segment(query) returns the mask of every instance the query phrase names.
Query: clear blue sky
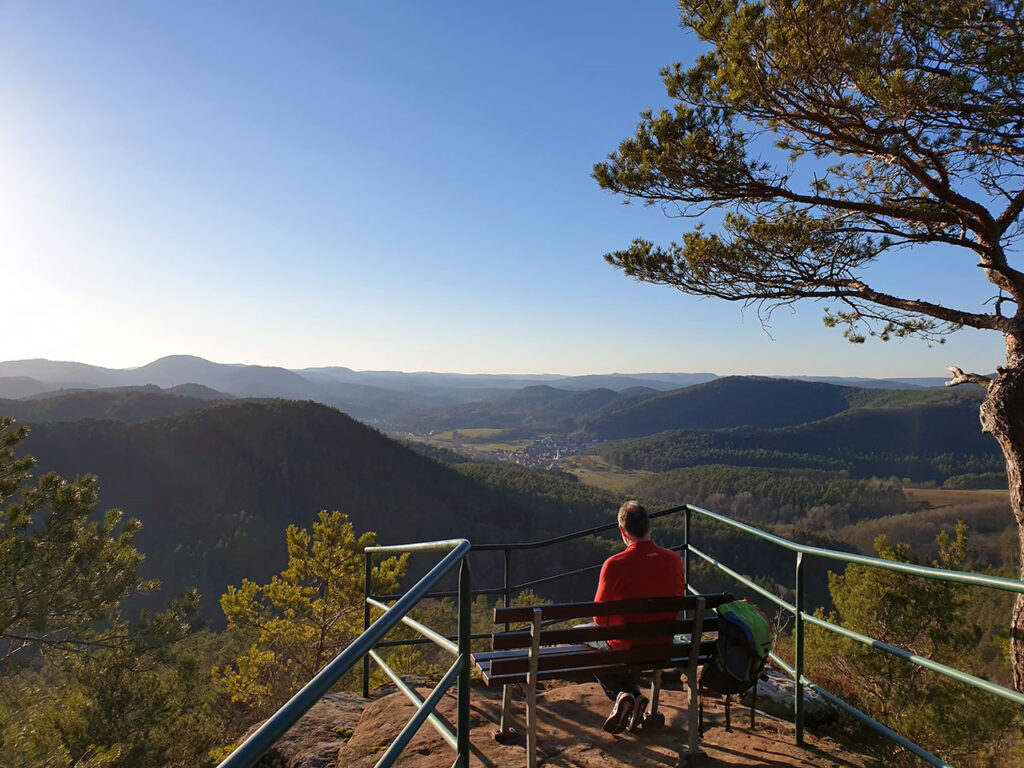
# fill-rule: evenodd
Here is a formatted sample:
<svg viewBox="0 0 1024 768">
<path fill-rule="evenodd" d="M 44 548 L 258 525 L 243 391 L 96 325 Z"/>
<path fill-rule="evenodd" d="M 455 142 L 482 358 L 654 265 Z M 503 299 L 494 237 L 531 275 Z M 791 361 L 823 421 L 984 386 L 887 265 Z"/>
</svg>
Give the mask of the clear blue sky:
<svg viewBox="0 0 1024 768">
<path fill-rule="evenodd" d="M 853 347 L 822 325 L 820 307 L 809 303 L 775 313 L 769 337 L 752 310 L 634 282 L 605 264 L 601 256 L 640 235 L 665 242 L 682 227 L 652 209 L 623 205 L 590 179 L 591 167 L 633 131 L 642 109 L 666 103 L 658 69 L 675 61 L 691 62 L 700 47 L 679 25 L 672 0 L 438 1 L 205 2 L 0 0 L 0 261 L 4 286 L 0 360 L 47 356 L 115 367 L 139 366 L 166 354 L 191 353 L 219 362 L 465 372 L 576 373 L 664 371 L 871 376 L 942 376 L 947 363 L 986 373 L 1004 360 L 998 334 L 965 331 L 935 349 L 914 341 Z M 919 254 L 877 271 L 878 286 L 975 309 L 992 294 L 970 259 Z"/>
</svg>

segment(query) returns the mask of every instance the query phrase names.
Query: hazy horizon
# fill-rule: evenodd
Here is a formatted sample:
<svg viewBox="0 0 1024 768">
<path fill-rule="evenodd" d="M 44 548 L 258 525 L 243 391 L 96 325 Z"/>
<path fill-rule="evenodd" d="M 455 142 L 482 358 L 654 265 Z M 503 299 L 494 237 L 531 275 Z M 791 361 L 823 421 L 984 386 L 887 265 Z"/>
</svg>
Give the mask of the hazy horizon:
<svg viewBox="0 0 1024 768">
<path fill-rule="evenodd" d="M 64 364 L 79 364 L 117 371 L 128 371 L 141 369 L 155 362 L 168 358 L 194 358 L 218 365 L 233 366 L 254 366 L 278 368 L 296 372 L 329 368 L 345 368 L 357 373 L 384 373 L 462 375 L 468 376 L 543 377 L 620 376 L 641 377 L 645 375 L 695 375 L 708 374 L 722 377 L 734 375 L 741 376 L 787 377 L 793 376 L 825 378 L 899 379 L 949 378 L 949 373 L 924 376 L 898 373 L 882 376 L 850 376 L 826 372 L 810 373 L 777 372 L 773 373 L 721 373 L 716 371 L 692 369 L 682 370 L 594 370 L 583 373 L 565 373 L 558 371 L 528 372 L 510 370 L 494 372 L 430 369 L 407 370 L 399 369 L 359 369 L 343 363 L 294 367 L 269 363 L 254 363 L 242 361 L 219 361 L 188 353 L 173 353 L 155 358 L 140 364 L 124 366 L 98 364 L 88 360 L 55 359 L 38 356 L 5 360 L 0 360 L 0 365 L 22 362 L 46 362 Z"/>
</svg>

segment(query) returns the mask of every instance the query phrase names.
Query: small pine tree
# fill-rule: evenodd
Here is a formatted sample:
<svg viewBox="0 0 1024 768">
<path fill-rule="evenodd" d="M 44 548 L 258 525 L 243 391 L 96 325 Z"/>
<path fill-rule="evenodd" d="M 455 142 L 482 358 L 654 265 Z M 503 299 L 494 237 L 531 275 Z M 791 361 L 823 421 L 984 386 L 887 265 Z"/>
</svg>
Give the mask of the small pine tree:
<svg viewBox="0 0 1024 768">
<path fill-rule="evenodd" d="M 999 765 L 988 760 L 1016 716 L 1015 708 L 1007 702 L 886 653 L 819 628 L 808 627 L 806 647 L 809 675 L 871 716 L 912 741 L 958 765 Z M 975 674 L 982 665 L 977 649 L 982 630 L 968 619 L 968 598 L 964 586 L 851 563 L 843 574 L 829 573 L 829 590 L 836 609 L 826 617 L 820 608 L 817 616 L 926 658 Z M 939 555 L 932 566 L 954 570 L 962 568 L 967 547 L 966 526 L 960 521 L 952 538 L 945 531 L 938 536 Z M 874 543 L 880 559 L 908 562 L 909 546 L 901 542 L 891 546 L 883 534 Z M 920 761 L 908 753 L 890 753 L 887 765 L 916 765 Z"/>
<path fill-rule="evenodd" d="M 79 477 L 70 483 L 54 473 L 43 474 L 34 485 L 30 474 L 36 460 L 30 456 L 17 457 L 15 449 L 28 434 L 25 426 L 15 428 L 13 419 L 0 416 L 0 661 L 9 664 L 18 654 L 95 645 L 97 622 L 108 625 L 116 616 L 123 598 L 154 585 L 136 578 L 143 557 L 131 544 L 140 523 L 134 520 L 123 521 L 120 510 L 108 510 L 100 521 L 90 519 L 98 501 L 97 480 L 92 476 Z"/>
<path fill-rule="evenodd" d="M 249 648 L 234 664 L 212 670 L 216 686 L 261 717 L 275 710 L 362 632 L 364 548 L 375 544 L 376 534 L 370 531 L 357 537 L 346 514 L 322 511 L 311 531 L 292 525 L 287 530 L 288 567 L 263 587 L 245 579 L 240 587 L 229 586 L 220 602 L 230 630 L 240 631 L 252 637 Z M 374 594 L 394 593 L 405 571 L 408 555 L 388 559 L 372 567 L 370 591 Z"/>
</svg>

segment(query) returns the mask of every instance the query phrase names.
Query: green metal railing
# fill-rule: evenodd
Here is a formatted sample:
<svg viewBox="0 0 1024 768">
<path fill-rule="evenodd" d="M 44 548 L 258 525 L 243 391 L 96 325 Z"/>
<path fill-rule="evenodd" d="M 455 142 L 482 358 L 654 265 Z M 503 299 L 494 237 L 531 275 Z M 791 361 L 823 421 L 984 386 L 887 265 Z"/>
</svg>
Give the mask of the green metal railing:
<svg viewBox="0 0 1024 768">
<path fill-rule="evenodd" d="M 465 538 L 407 545 L 370 547 L 366 550 L 368 564 L 371 554 L 446 551 L 447 555 L 392 606 L 378 605 L 386 612 L 365 631 L 220 764 L 218 768 L 249 768 L 296 722 L 314 705 L 361 659 L 372 657 L 417 707 L 415 714 L 376 763 L 376 768 L 390 768 L 424 721 L 429 721 L 456 752 L 455 767 L 469 768 L 469 698 L 470 668 L 469 645 L 470 572 L 466 557 L 471 545 Z M 427 698 L 421 701 L 387 665 L 373 649 L 400 621 L 418 631 L 426 630 L 426 636 L 456 656 L 455 662 Z M 457 563 L 459 567 L 459 633 L 455 644 L 408 618 L 407 614 Z M 434 713 L 437 704 L 457 679 L 457 730 L 454 736 Z M 367 565 L 367 585 L 371 571 Z M 368 623 L 369 607 L 368 603 L 365 614 Z"/>
<path fill-rule="evenodd" d="M 473 595 L 497 595 L 508 607 L 514 592 L 601 569 L 600 564 L 513 584 L 511 580 L 512 553 L 543 549 L 616 529 L 616 521 L 566 535 L 537 542 L 506 544 L 470 545 L 465 539 L 405 545 L 369 547 L 365 551 L 364 632 L 218 767 L 223 768 L 248 768 L 343 676 L 362 658 L 363 664 L 363 695 L 368 698 L 370 661 L 374 661 L 416 707 L 416 712 L 377 763 L 376 768 L 390 767 L 423 723 L 428 721 L 456 752 L 454 767 L 467 768 L 469 755 L 469 726 L 470 641 L 490 634 L 471 635 L 470 606 Z M 692 557 L 697 557 L 794 616 L 792 666 L 773 652 L 771 658 L 794 682 L 795 743 L 804 744 L 804 690 L 805 686 L 932 766 L 954 768 L 807 678 L 804 673 L 804 636 L 807 623 L 838 634 L 1019 705 L 1024 705 L 1022 694 L 824 620 L 805 610 L 805 563 L 811 557 L 870 566 L 926 578 L 1024 593 L 1024 582 L 974 573 L 945 570 L 801 545 L 692 505 L 682 505 L 650 514 L 654 518 L 683 513 L 683 544 L 672 548 L 681 552 L 689 591 L 698 593 L 690 579 Z M 692 524 L 694 516 L 714 521 L 794 553 L 795 595 L 792 605 L 693 545 Z M 424 701 L 390 669 L 375 648 L 431 642 L 456 656 L 455 662 Z M 448 554 L 410 590 L 404 594 L 377 596 L 370 594 L 373 556 L 447 550 Z M 456 637 L 447 637 L 411 619 L 407 614 L 423 598 L 452 598 L 458 599 L 458 628 Z M 501 587 L 470 590 L 469 552 L 502 552 L 504 579 Z M 453 684 L 457 684 L 457 729 L 454 735 L 433 711 Z M 407 640 L 383 641 L 384 635 L 401 622 L 422 636 Z M 429 591 L 459 563 L 459 587 L 454 591 Z M 386 612 L 375 623 L 370 623 L 372 607 Z M 389 607 L 383 600 L 398 601 Z"/>
<path fill-rule="evenodd" d="M 804 652 L 805 624 L 810 624 L 859 642 L 1017 704 L 1024 705 L 1024 694 L 998 685 L 824 620 L 804 610 L 805 587 L 804 582 L 805 561 L 807 557 L 817 557 L 847 563 L 859 564 L 936 580 L 987 587 L 1024 594 L 1024 582 L 995 576 L 941 569 L 800 545 L 715 513 L 687 504 L 665 512 L 684 511 L 685 516 L 683 553 L 685 574 L 689 575 L 691 555 L 698 557 L 794 616 L 793 651 L 794 665 L 790 665 L 773 652 L 770 657 L 795 683 L 794 708 L 795 738 L 798 745 L 804 742 L 804 711 L 803 690 L 806 686 L 884 736 L 932 765 L 942 768 L 953 768 L 950 764 L 926 751 L 813 682 L 804 675 Z M 691 520 L 694 515 L 705 517 L 795 553 L 795 604 L 788 603 L 694 546 L 691 537 Z"/>
<path fill-rule="evenodd" d="M 683 544 L 672 548 L 682 553 L 688 591 L 697 592 L 690 578 L 692 557 L 697 557 L 794 616 L 793 666 L 773 652 L 771 658 L 794 682 L 794 730 L 796 744 L 804 744 L 804 687 L 810 689 L 891 741 L 906 749 L 931 765 L 948 768 L 952 766 L 841 699 L 804 675 L 804 641 L 806 624 L 811 624 L 854 640 L 1017 704 L 1024 705 L 1023 694 L 826 621 L 805 610 L 805 570 L 807 558 L 813 557 L 880 568 L 943 581 L 987 587 L 1024 594 L 1024 582 L 1016 580 L 967 572 L 945 570 L 797 544 L 754 527 L 692 505 L 681 505 L 650 514 L 651 519 L 683 513 Z M 692 521 L 694 516 L 707 518 L 795 553 L 794 603 L 788 603 L 694 545 L 692 535 Z M 547 540 L 526 543 L 473 545 L 472 552 L 502 552 L 504 581 L 501 587 L 475 590 L 473 594 L 500 595 L 507 607 L 513 593 L 581 574 L 599 571 L 601 564 L 515 583 L 511 583 L 511 560 L 513 553 L 542 549 L 617 529 L 617 521 Z M 454 597 L 456 592 L 437 592 L 426 596 L 435 598 Z M 489 634 L 472 635 L 473 640 Z"/>
</svg>

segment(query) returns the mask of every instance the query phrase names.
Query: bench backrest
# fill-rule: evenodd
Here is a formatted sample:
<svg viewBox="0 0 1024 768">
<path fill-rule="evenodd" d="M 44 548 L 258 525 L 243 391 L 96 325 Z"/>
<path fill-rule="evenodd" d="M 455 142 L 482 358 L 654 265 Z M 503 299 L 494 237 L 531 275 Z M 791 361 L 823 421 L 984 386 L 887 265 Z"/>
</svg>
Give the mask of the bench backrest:
<svg viewBox="0 0 1024 768">
<path fill-rule="evenodd" d="M 495 608 L 494 620 L 498 625 L 533 621 L 534 609 L 539 609 L 541 621 L 558 621 L 599 616 L 632 616 L 650 614 L 675 614 L 686 612 L 691 617 L 666 621 L 638 621 L 621 624 L 550 629 L 541 630 L 539 646 L 585 643 L 610 640 L 667 637 L 691 634 L 693 629 L 692 613 L 698 608 L 699 596 L 651 598 L 598 602 L 566 603 L 537 606 L 516 606 Z M 493 651 L 529 647 L 532 642 L 532 629 L 495 633 L 492 638 Z M 717 616 L 710 610 L 733 599 L 731 595 L 723 593 L 703 596 L 705 610 L 701 632 L 717 632 Z"/>
<path fill-rule="evenodd" d="M 712 609 L 718 605 L 732 600 L 731 594 L 639 599 L 603 602 L 571 603 L 536 606 L 495 608 L 494 623 L 532 622 L 529 629 L 495 633 L 492 637 L 493 652 L 473 655 L 489 664 L 486 678 L 510 681 L 527 673 L 529 657 L 514 653 L 515 649 L 534 647 L 551 651 L 540 656 L 536 661 L 540 678 L 585 676 L 599 670 L 626 664 L 651 665 L 655 668 L 672 664 L 686 664 L 696 647 L 700 663 L 710 657 L 714 641 L 702 639 L 703 633 L 717 631 L 717 616 Z M 604 616 L 670 615 L 687 612 L 686 618 L 673 620 L 637 621 L 623 624 L 542 629 L 535 638 L 532 621 L 557 621 Z M 580 644 L 610 639 L 658 638 L 667 639 L 676 635 L 685 635 L 690 644 L 669 643 L 603 650 L 580 649 Z M 698 617 L 697 610 L 702 604 L 704 609 Z"/>
</svg>

